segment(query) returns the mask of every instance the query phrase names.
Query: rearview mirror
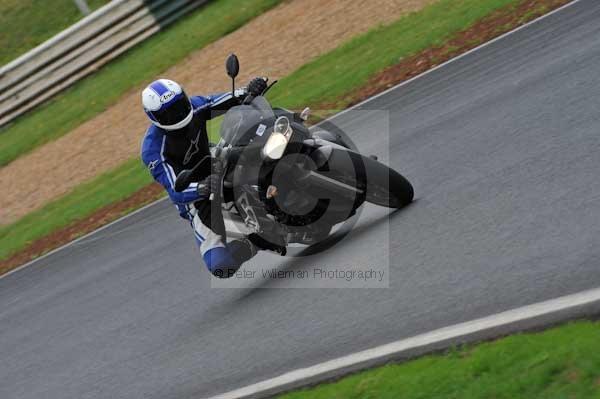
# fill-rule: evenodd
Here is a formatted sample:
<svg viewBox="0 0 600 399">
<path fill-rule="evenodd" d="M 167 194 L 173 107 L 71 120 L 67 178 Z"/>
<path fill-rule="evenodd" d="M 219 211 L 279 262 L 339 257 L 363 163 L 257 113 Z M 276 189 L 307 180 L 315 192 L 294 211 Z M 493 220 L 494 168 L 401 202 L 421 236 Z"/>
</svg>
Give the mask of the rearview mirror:
<svg viewBox="0 0 600 399">
<path fill-rule="evenodd" d="M 236 55 L 232 53 L 227 59 L 226 62 L 226 70 L 228 75 L 233 79 L 238 75 L 239 71 L 239 63 L 238 59 Z"/>
</svg>

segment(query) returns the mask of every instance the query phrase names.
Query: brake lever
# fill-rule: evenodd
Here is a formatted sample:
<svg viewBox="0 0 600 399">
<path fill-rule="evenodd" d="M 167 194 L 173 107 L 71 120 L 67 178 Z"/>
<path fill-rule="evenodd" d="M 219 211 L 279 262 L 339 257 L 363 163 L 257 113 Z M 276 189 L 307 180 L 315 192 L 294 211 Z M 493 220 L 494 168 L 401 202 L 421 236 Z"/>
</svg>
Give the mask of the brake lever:
<svg viewBox="0 0 600 399">
<path fill-rule="evenodd" d="M 262 93 L 261 95 L 264 96 L 278 81 L 279 80 L 275 80 L 270 84 L 269 84 Z"/>
<path fill-rule="evenodd" d="M 255 97 L 255 96 L 249 93 L 245 98 L 242 103 L 242 104 L 247 105 L 251 103 Z M 261 93 L 260 95 L 263 96 L 279 81 L 275 80 L 269 84 Z M 263 77 L 266 83 L 267 81 L 268 83 L 268 77 Z"/>
</svg>

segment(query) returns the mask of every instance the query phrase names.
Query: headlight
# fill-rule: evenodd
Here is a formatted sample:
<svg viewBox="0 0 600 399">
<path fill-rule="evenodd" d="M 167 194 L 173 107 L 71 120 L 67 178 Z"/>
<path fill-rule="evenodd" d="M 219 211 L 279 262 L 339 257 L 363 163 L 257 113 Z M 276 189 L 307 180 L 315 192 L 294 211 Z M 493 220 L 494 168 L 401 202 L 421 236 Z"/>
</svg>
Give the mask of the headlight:
<svg viewBox="0 0 600 399">
<path fill-rule="evenodd" d="M 275 122 L 273 131 L 262 149 L 263 158 L 268 158 L 272 160 L 277 160 L 281 158 L 286 148 L 292 133 L 292 130 L 289 119 L 285 116 L 280 116 Z"/>
</svg>

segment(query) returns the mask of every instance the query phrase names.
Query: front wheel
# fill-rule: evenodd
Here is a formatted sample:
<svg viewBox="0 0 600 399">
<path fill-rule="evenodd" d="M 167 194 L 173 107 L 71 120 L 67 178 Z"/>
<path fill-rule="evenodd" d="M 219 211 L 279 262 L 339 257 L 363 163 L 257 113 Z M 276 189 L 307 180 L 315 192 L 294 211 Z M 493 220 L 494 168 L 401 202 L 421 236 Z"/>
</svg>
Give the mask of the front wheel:
<svg viewBox="0 0 600 399">
<path fill-rule="evenodd" d="M 414 191 L 410 182 L 403 176 L 394 170 L 374 159 L 353 151 L 334 149 L 330 154 L 325 168 L 334 179 L 359 189 L 363 192 L 362 198 L 368 202 L 381 206 L 393 208 L 401 208 L 412 202 L 414 195 Z"/>
<path fill-rule="evenodd" d="M 383 171 L 382 174 L 378 174 L 374 176 L 370 176 L 366 184 L 366 200 L 371 203 L 381 206 L 393 208 L 401 208 L 412 202 L 414 195 L 414 190 L 410 182 L 403 176 L 392 169 L 383 165 L 387 170 L 387 172 Z"/>
<path fill-rule="evenodd" d="M 401 208 L 412 202 L 414 195 L 414 190 L 410 182 L 403 176 L 399 173 L 385 165 L 369 157 L 361 156 L 363 164 L 365 168 L 365 173 L 361 175 L 363 182 L 362 186 L 366 189 L 365 198 L 368 202 L 381 206 L 392 208 Z"/>
</svg>

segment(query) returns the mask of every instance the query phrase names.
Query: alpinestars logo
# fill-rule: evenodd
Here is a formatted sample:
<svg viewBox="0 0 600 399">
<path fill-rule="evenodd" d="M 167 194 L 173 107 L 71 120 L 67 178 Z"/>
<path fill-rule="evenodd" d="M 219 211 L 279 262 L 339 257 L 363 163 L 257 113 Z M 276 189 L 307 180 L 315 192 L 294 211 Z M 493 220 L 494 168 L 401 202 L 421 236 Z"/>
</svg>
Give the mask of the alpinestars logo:
<svg viewBox="0 0 600 399">
<path fill-rule="evenodd" d="M 153 171 L 158 164 L 159 162 L 158 160 L 155 160 L 151 161 L 148 165 L 148 169 L 151 171 Z"/>
<path fill-rule="evenodd" d="M 201 132 L 202 131 L 198 132 L 194 140 L 191 140 L 191 143 L 185 155 L 183 162 L 184 165 L 187 165 L 188 163 L 195 154 L 199 152 L 198 144 L 200 137 Z"/>
</svg>

